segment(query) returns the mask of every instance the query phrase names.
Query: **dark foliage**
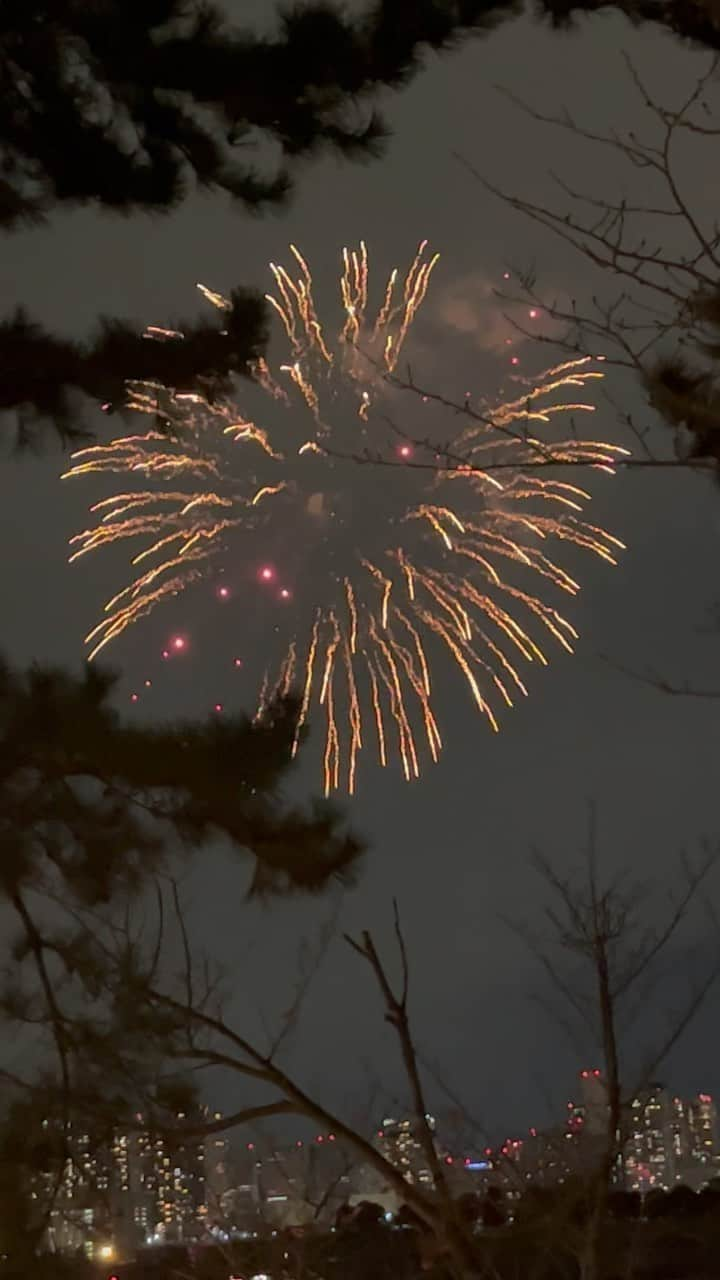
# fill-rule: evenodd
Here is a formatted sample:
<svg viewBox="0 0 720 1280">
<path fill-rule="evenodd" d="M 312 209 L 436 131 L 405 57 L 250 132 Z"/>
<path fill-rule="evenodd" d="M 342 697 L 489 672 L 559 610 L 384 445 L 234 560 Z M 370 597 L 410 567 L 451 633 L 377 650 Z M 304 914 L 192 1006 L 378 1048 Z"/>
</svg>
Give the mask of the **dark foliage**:
<svg viewBox="0 0 720 1280">
<path fill-rule="evenodd" d="M 57 205 L 93 202 L 122 213 L 140 209 L 164 213 L 182 201 L 192 179 L 201 187 L 223 191 L 251 208 L 284 200 L 289 190 L 291 161 L 328 145 L 352 156 L 375 154 L 386 129 L 369 102 L 379 89 L 404 85 L 418 70 L 425 47 L 442 51 L 467 34 L 486 32 L 523 9 L 515 0 L 377 0 L 353 20 L 327 2 L 288 8 L 280 14 L 278 30 L 271 38 L 229 28 L 219 5 L 183 0 L 5 0 L 0 13 L 0 61 L 4 107 L 0 129 L 0 224 L 7 228 L 42 219 Z M 557 26 L 567 25 L 576 14 L 613 6 L 635 21 L 653 21 L 714 48 L 720 43 L 720 31 L 709 2 L 626 0 L 611 5 L 595 1 L 541 0 L 537 8 Z M 269 137 L 281 151 L 278 169 L 264 175 L 255 160 L 258 135 Z"/>
<path fill-rule="evenodd" d="M 488 1228 L 495 1228 L 503 1226 L 507 1221 L 507 1209 L 504 1195 L 498 1187 L 490 1187 L 482 1203 L 482 1224 Z"/>
<path fill-rule="evenodd" d="M 0 412 L 15 410 L 16 442 L 20 448 L 32 442 L 38 421 L 51 421 L 63 441 L 82 439 L 80 406 L 73 402 L 73 392 L 81 392 L 95 400 L 107 414 L 122 408 L 125 400 L 125 383 L 129 380 L 158 382 L 180 391 L 201 390 L 209 396 L 229 391 L 233 376 L 248 373 L 248 366 L 260 356 L 267 340 L 265 303 L 258 295 L 238 288 L 231 295 L 232 310 L 223 312 L 221 324 L 177 321 L 171 327 L 183 337 L 151 338 L 122 321 L 105 319 L 90 342 L 81 343 L 59 338 L 30 320 L 22 310 L 0 323 L 0 351 L 4 365 L 0 373 Z"/>
<path fill-rule="evenodd" d="M 323 3 L 284 9 L 273 38 L 228 28 L 220 6 L 193 0 L 7 0 L 0 7 L 0 84 L 4 106 L 0 122 L 0 229 L 41 222 L 56 208 L 92 204 L 123 215 L 139 210 L 159 215 L 171 212 L 194 187 L 222 192 L 252 211 L 284 202 L 290 190 L 292 166 L 326 145 L 353 159 L 376 156 L 387 131 L 371 103 L 380 88 L 403 86 L 420 68 L 425 48 L 441 51 L 468 34 L 486 32 L 522 6 L 516 0 L 379 0 L 354 20 Z M 103 405 L 120 406 L 126 379 L 156 378 L 179 389 L 222 389 L 260 353 L 265 343 L 265 311 L 259 297 L 237 289 L 222 326 L 175 324 L 186 335 L 183 344 L 150 342 L 122 321 L 105 320 L 96 336 L 83 345 L 49 333 L 22 313 L 0 322 L 0 410 L 14 410 L 17 442 L 26 445 L 37 422 L 52 421 L 65 440 L 78 434 L 67 392 L 79 389 Z M 279 166 L 264 173 L 259 157 L 263 142 L 280 154 Z"/>
<path fill-rule="evenodd" d="M 615 1190 L 611 1192 L 608 1199 L 608 1209 L 611 1216 L 619 1220 L 637 1220 L 641 1217 L 642 1203 L 640 1194 L 636 1192 Z"/>
<path fill-rule="evenodd" d="M 123 722 L 110 703 L 115 677 L 90 665 L 80 679 L 60 670 L 33 667 L 25 673 L 0 668 L 0 888 L 9 899 L 45 879 L 48 864 L 79 903 L 90 906 L 110 901 L 117 888 L 132 887 L 181 840 L 195 848 L 220 835 L 254 859 L 251 893 L 320 890 L 332 877 L 349 875 L 361 850 L 357 840 L 345 831 L 336 811 L 323 805 L 308 813 L 283 806 L 279 788 L 289 769 L 297 709 L 292 702 L 277 703 L 259 724 L 245 717 L 214 719 L 204 724 L 177 724 L 143 729 Z"/>
<path fill-rule="evenodd" d="M 111 705 L 115 677 L 91 665 L 80 678 L 58 670 L 34 667 L 20 673 L 2 664 L 0 668 L 0 901 L 4 907 L 5 955 L 0 1003 L 6 1036 L 31 1028 L 30 1078 L 0 1068 L 7 1098 L 17 1098 L 0 1133 L 0 1208 L 12 1207 L 12 1222 L 2 1229 L 15 1241 L 0 1246 L 22 1268 L 22 1251 L 34 1251 L 60 1187 L 59 1179 L 71 1151 L 67 1138 L 77 1117 L 100 1144 L 108 1141 L 115 1125 L 141 1105 L 146 1118 L 173 1126 L 180 1111 L 192 1116 L 196 1091 L 178 1075 L 158 1070 L 166 1043 L 178 1035 L 177 1020 L 142 1004 L 147 968 L 139 980 L 134 947 L 144 945 L 145 908 L 184 850 L 198 852 L 212 840 L 222 840 L 253 865 L 247 894 L 268 896 L 319 892 L 333 880 L 348 881 L 356 868 L 362 848 L 333 809 L 321 804 L 307 810 L 287 806 L 280 790 L 290 768 L 298 707 L 290 700 L 275 703 L 259 724 L 242 717 L 149 728 L 127 725 Z M 137 1080 L 127 1074 L 138 1063 Z"/>
<path fill-rule="evenodd" d="M 676 455 L 682 459 L 695 459 L 713 466 L 717 477 L 720 482 L 720 388 L 709 370 L 699 369 L 680 355 L 656 362 L 650 369 L 644 379 L 650 402 L 674 431 Z"/>
<path fill-rule="evenodd" d="M 670 356 L 659 358 L 646 369 L 644 381 L 650 402 L 674 431 L 676 455 L 683 460 L 692 459 L 711 467 L 720 483 L 720 383 L 717 372 L 720 355 L 720 291 L 703 288 L 689 295 L 684 307 L 685 333 L 681 339 L 681 350 Z"/>
<path fill-rule="evenodd" d="M 623 13 L 626 18 L 636 26 L 649 22 L 664 27 L 676 37 L 697 47 L 720 50 L 720 19 L 714 0 L 578 0 L 536 0 L 536 12 L 543 17 L 548 17 L 554 27 L 561 29 L 571 29 L 581 16 L 611 9 Z"/>
<path fill-rule="evenodd" d="M 366 103 L 378 88 L 402 86 L 418 69 L 424 46 L 441 50 L 466 33 L 490 29 L 505 13 L 518 10 L 513 0 L 379 0 L 353 21 L 325 3 L 285 9 L 271 39 L 228 28 L 220 6 L 184 0 L 5 0 L 0 15 L 4 106 L 0 135 L 4 163 L 0 222 L 7 227 L 44 217 L 57 204 L 96 202 L 109 209 L 166 212 L 181 200 L 192 177 L 202 187 L 222 190 L 251 208 L 283 200 L 291 182 L 286 162 L 328 144 L 350 155 L 374 154 L 385 132 L 381 121 Z M 250 150 L 259 130 L 277 143 L 285 159 L 274 173 L 262 175 Z M 351 118 L 347 109 L 356 103 L 364 109 Z"/>
</svg>

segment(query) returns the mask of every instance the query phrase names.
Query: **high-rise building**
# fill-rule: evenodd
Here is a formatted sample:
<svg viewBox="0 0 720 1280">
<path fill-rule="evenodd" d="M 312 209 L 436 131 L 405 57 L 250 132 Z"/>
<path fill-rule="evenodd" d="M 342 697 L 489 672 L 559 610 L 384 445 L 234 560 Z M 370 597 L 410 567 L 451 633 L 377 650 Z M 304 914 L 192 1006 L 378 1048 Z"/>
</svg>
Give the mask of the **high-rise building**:
<svg viewBox="0 0 720 1280">
<path fill-rule="evenodd" d="M 119 1207 L 118 1195 L 119 1189 L 112 1152 L 112 1142 L 100 1141 L 84 1129 L 68 1125 L 64 1132 L 69 1155 L 65 1161 L 58 1188 L 55 1172 L 39 1173 L 36 1179 L 36 1193 L 41 1200 L 47 1195 L 52 1204 L 47 1225 L 47 1238 L 50 1249 L 62 1252 L 83 1252 L 89 1260 L 114 1256 L 116 1251 L 116 1217 Z M 43 1121 L 43 1128 L 52 1128 L 52 1121 Z"/>
<path fill-rule="evenodd" d="M 689 1110 L 687 1103 L 680 1096 L 674 1096 L 671 1101 L 671 1139 L 676 1181 L 682 1181 L 684 1172 L 692 1158 L 690 1135 Z"/>
<path fill-rule="evenodd" d="M 593 1137 L 607 1138 L 608 1108 L 608 1095 L 607 1086 L 599 1068 L 586 1069 L 580 1071 L 581 1090 L 583 1114 L 583 1126 L 584 1134 Z"/>
<path fill-rule="evenodd" d="M 388 1117 L 383 1120 L 381 1129 L 377 1133 L 376 1144 L 388 1162 L 401 1171 L 408 1182 L 432 1186 L 433 1180 L 425 1152 L 425 1147 L 420 1136 L 420 1125 L 415 1118 L 396 1119 Z M 424 1118 L 431 1133 L 435 1133 L 435 1119 L 428 1115 Z"/>
<path fill-rule="evenodd" d="M 155 1210 L 155 1223 L 151 1236 L 166 1241 L 180 1241 L 197 1238 L 203 1232 L 203 1222 L 206 1212 L 205 1165 L 205 1142 L 202 1136 L 186 1137 L 179 1126 L 177 1132 L 150 1133 L 137 1135 L 141 1139 L 145 1139 L 144 1148 L 146 1160 L 145 1191 Z M 181 1123 L 187 1118 L 180 1112 L 176 1118 Z"/>
<path fill-rule="evenodd" d="M 186 1138 L 181 1131 L 158 1133 L 142 1128 L 143 1116 L 137 1114 L 134 1126 L 117 1130 L 105 1139 L 81 1130 L 67 1133 L 69 1153 L 48 1231 L 51 1247 L 60 1250 L 82 1250 L 89 1258 L 100 1259 L 109 1248 L 116 1256 L 124 1256 L 148 1241 L 179 1241 L 197 1238 L 204 1233 L 208 1210 L 205 1171 L 206 1146 L 203 1137 Z M 222 1163 L 219 1150 L 213 1148 L 212 1175 L 216 1185 Z M 39 1179 L 45 1190 L 52 1184 L 51 1175 Z M 186 1117 L 178 1114 L 180 1124 Z"/>
<path fill-rule="evenodd" d="M 715 1164 L 718 1154 L 717 1127 L 717 1108 L 710 1094 L 700 1093 L 689 1104 L 687 1109 L 691 1156 L 694 1160 L 704 1165 Z"/>
<path fill-rule="evenodd" d="M 543 1130 L 531 1129 L 529 1135 L 521 1142 L 516 1167 L 520 1175 L 520 1183 L 514 1168 L 501 1164 L 497 1167 L 504 1173 L 504 1182 L 510 1192 L 532 1184 L 549 1187 L 563 1184 L 569 1177 L 578 1172 L 581 1156 L 582 1129 L 574 1131 L 572 1127 L 563 1129 Z M 501 1155 L 506 1155 L 505 1150 L 501 1148 Z"/>
<path fill-rule="evenodd" d="M 211 1223 L 215 1220 L 222 1218 L 222 1210 L 223 1198 L 230 1188 L 231 1184 L 229 1139 L 223 1132 L 215 1132 L 205 1137 L 205 1153 L 204 1157 L 205 1173 L 205 1194 L 206 1220 Z M 220 1113 L 214 1113 L 213 1120 L 219 1122 L 222 1118 Z"/>
<path fill-rule="evenodd" d="M 348 1202 L 351 1192 L 350 1176 L 354 1161 L 334 1134 L 320 1134 L 311 1142 L 298 1141 L 285 1149 L 248 1144 L 248 1155 L 253 1159 L 240 1162 L 241 1181 L 223 1196 L 225 1215 L 224 1224 L 246 1229 L 252 1220 L 256 1226 L 294 1227 L 310 1223 L 333 1223 L 340 1205 Z"/>
<path fill-rule="evenodd" d="M 652 1189 L 670 1189 L 676 1183 L 675 1132 L 677 1125 L 677 1109 L 666 1089 L 660 1083 L 653 1083 L 632 1099 L 626 1121 L 627 1135 L 624 1152 L 625 1181 L 627 1189 L 646 1192 Z"/>
</svg>

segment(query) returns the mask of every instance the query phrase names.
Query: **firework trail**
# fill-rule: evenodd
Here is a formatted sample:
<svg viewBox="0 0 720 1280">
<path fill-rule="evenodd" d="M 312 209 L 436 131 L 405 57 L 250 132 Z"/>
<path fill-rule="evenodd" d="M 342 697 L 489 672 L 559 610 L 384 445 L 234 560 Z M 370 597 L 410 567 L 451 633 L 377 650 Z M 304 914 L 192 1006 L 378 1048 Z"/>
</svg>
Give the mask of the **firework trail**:
<svg viewBox="0 0 720 1280">
<path fill-rule="evenodd" d="M 480 413 L 441 457 L 396 430 L 380 412 L 415 315 L 424 300 L 435 262 L 422 243 L 406 275 L 393 271 L 374 311 L 369 307 L 367 248 L 343 251 L 341 278 L 342 326 L 330 337 L 318 317 L 309 265 L 293 245 L 294 270 L 271 264 L 275 290 L 266 296 L 282 325 L 290 355 L 273 369 L 262 360 L 253 370 L 259 412 L 247 417 L 235 405 L 145 382 L 129 385 L 129 407 L 152 418 L 152 429 L 78 451 L 66 476 L 122 475 L 124 488 L 91 507 L 96 523 L 73 537 L 71 561 L 114 544 L 128 544 L 133 579 L 106 603 L 103 618 L 87 637 L 91 658 L 158 606 L 229 563 L 247 579 L 248 611 L 256 591 L 268 586 L 288 606 L 281 626 L 268 627 L 267 642 L 280 628 L 284 644 L 263 682 L 258 715 L 276 693 L 300 690 L 299 732 L 317 702 L 326 722 L 323 770 L 325 791 L 355 788 L 359 754 L 373 746 L 382 765 L 397 753 L 406 779 L 419 776 L 423 756 L 436 760 L 442 747 L 432 670 L 442 654 L 453 661 L 477 707 L 496 730 L 498 709 L 527 692 L 520 673 L 523 663 L 546 664 L 546 641 L 572 651 L 575 629 L 537 590 L 575 595 L 580 585 L 554 558 L 556 545 L 566 541 L 613 564 L 621 542 L 580 516 L 589 494 L 552 463 L 584 463 L 610 473 L 621 449 L 600 441 L 552 436 L 557 416 L 593 411 L 580 393 L 602 375 L 589 358 L 565 362 L 534 381 L 518 379 L 518 398 Z M 208 301 L 222 310 L 230 305 L 221 295 L 199 286 Z M 148 337 L 181 341 L 181 335 L 153 328 Z M 358 465 L 357 458 L 375 456 L 391 466 Z"/>
</svg>

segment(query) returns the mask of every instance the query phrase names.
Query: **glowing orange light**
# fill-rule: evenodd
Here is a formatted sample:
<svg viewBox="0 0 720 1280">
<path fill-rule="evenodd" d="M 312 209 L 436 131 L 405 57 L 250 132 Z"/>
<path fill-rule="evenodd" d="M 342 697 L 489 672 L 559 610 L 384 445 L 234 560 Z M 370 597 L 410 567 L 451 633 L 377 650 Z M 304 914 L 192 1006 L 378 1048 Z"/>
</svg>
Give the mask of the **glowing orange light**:
<svg viewBox="0 0 720 1280">
<path fill-rule="evenodd" d="M 439 650 L 461 675 L 478 710 L 497 731 L 499 712 L 527 693 L 520 664 L 548 665 L 542 637 L 571 653 L 578 634 L 545 595 L 546 590 L 574 597 L 580 584 L 557 560 L 565 542 L 615 565 L 621 542 L 581 516 L 591 494 L 564 479 L 556 463 L 613 473 L 624 450 L 573 431 L 569 439 L 558 438 L 557 418 L 593 411 L 589 389 L 601 375 L 591 357 L 567 360 L 534 379 L 515 374 L 516 399 L 493 407 L 469 392 L 461 430 L 447 455 L 434 440 L 426 452 L 436 467 L 410 465 L 380 494 L 387 472 L 376 472 L 378 493 L 353 528 L 358 468 L 337 465 L 364 453 L 387 460 L 387 424 L 382 404 L 437 261 L 422 241 L 406 273 L 391 271 L 374 312 L 370 307 L 367 246 L 343 251 L 339 289 L 345 317 L 337 334 L 326 333 L 317 314 L 309 265 L 293 245 L 293 267 L 271 266 L 275 292 L 267 297 L 287 338 L 288 355 L 273 371 L 262 358 L 253 369 L 255 385 L 283 417 L 284 426 L 253 423 L 234 401 L 142 382 L 129 383 L 129 408 L 149 416 L 149 429 L 77 451 L 67 476 L 121 475 L 124 490 L 93 504 L 93 522 L 72 539 L 72 560 L 117 543 L 130 548 L 131 578 L 106 604 L 102 618 L 86 638 L 91 659 L 154 609 L 208 578 L 219 557 L 231 550 L 259 584 L 273 584 L 269 604 L 298 596 L 298 608 L 285 610 L 283 650 L 271 654 L 259 698 L 258 717 L 297 683 L 302 692 L 293 755 L 316 705 L 322 706 L 325 725 L 323 772 L 326 792 L 341 786 L 353 793 L 362 750 L 375 752 L 382 766 L 397 758 L 407 781 L 419 777 L 426 758 L 436 761 L 442 749 L 432 662 Z M 302 592 L 280 585 L 277 566 L 262 561 L 284 536 L 308 559 Z M 415 450 L 410 439 L 396 442 L 390 458 L 410 463 Z M 164 660 L 191 647 L 187 637 L 176 634 L 162 651 Z M 222 311 L 232 311 L 232 301 L 203 288 L 205 298 Z M 159 400 L 172 431 L 156 429 Z M 215 588 L 220 601 L 235 593 L 224 584 Z M 270 639 L 284 626 L 276 609 Z M 343 395 L 352 410 L 342 414 Z"/>
</svg>

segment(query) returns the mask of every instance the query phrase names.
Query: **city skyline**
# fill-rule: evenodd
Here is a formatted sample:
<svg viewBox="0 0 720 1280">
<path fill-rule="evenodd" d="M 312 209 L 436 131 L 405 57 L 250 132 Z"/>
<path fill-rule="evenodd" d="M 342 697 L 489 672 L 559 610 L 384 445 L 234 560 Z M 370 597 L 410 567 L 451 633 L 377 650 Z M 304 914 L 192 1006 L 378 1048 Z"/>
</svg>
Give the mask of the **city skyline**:
<svg viewBox="0 0 720 1280">
<path fill-rule="evenodd" d="M 90 1133 L 69 1133 L 71 1151 L 49 1223 L 48 1240 L 52 1248 L 98 1260 L 130 1255 L 138 1248 L 247 1236 L 265 1229 L 333 1225 L 340 1214 L 367 1201 L 378 1204 L 391 1220 L 403 1209 L 399 1191 L 333 1133 L 319 1133 L 307 1139 L 285 1140 L 261 1136 L 246 1140 L 216 1129 L 223 1115 L 204 1106 L 191 1116 L 177 1114 L 177 1132 L 142 1129 L 142 1116 L 135 1115 L 133 1129 L 118 1128 L 107 1141 L 94 1144 Z M 602 1155 L 607 1137 L 607 1092 L 600 1068 L 582 1068 L 577 1072 L 578 1100 L 567 1101 L 565 1120 L 546 1130 L 536 1127 L 494 1145 L 480 1146 L 467 1135 L 463 1149 L 443 1136 L 444 1125 L 431 1115 L 424 1117 L 454 1196 L 472 1193 L 483 1197 L 494 1187 L 513 1202 L 529 1187 L 555 1188 L 590 1172 Z M 645 1194 L 685 1186 L 696 1192 L 720 1177 L 720 1134 L 716 1102 L 707 1092 L 685 1100 L 660 1083 L 651 1083 L 625 1106 L 626 1135 L 621 1165 L 613 1177 L 614 1189 Z M 406 1181 L 433 1194 L 433 1178 L 419 1121 L 404 1114 L 385 1116 L 368 1137 Z M 186 1138 L 181 1125 L 189 1119 L 212 1121 L 213 1132 Z"/>
</svg>

